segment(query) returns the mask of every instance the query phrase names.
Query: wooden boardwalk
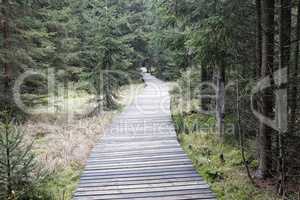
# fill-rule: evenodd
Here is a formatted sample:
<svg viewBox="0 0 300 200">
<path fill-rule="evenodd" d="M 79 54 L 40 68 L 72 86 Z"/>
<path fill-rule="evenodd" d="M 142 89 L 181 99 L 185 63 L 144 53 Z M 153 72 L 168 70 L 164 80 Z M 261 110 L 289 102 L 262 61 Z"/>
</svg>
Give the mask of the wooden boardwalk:
<svg viewBox="0 0 300 200">
<path fill-rule="evenodd" d="M 110 128 L 106 131 L 105 135 L 93 150 L 83 173 L 78 187 L 74 195 L 74 200 L 91 200 L 96 199 L 101 200 L 120 199 L 153 200 L 167 200 L 216 199 L 209 187 L 196 172 L 193 167 L 191 162 L 178 143 L 174 127 L 171 121 L 170 108 L 170 98 L 168 92 L 168 88 L 166 84 L 149 75 L 145 75 L 145 80 L 147 85 L 143 93 L 136 98 L 133 104 L 126 109 L 112 124 Z"/>
</svg>

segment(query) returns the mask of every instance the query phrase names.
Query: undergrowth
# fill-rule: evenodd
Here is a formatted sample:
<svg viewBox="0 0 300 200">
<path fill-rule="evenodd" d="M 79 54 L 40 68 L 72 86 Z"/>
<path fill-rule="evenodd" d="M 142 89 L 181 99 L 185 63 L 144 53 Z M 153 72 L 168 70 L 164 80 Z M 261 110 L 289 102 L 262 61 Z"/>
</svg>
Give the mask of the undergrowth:
<svg viewBox="0 0 300 200">
<path fill-rule="evenodd" d="M 189 134 L 180 134 L 179 137 L 184 150 L 188 153 L 200 175 L 210 184 L 212 189 L 220 200 L 276 200 L 275 196 L 273 196 L 271 191 L 266 191 L 259 189 L 253 185 L 246 175 L 241 155 L 240 150 L 230 145 L 220 145 L 218 138 L 215 135 L 202 133 L 193 133 Z M 221 151 L 225 154 L 225 163 L 220 160 L 219 156 Z M 252 168 L 256 168 L 256 163 L 252 161 Z"/>
<path fill-rule="evenodd" d="M 70 95 L 66 98 L 61 98 L 57 103 L 57 109 L 54 113 L 46 105 L 36 108 L 39 111 L 38 114 L 33 115 L 20 127 L 25 131 L 27 141 L 34 141 L 33 151 L 36 155 L 39 165 L 46 169 L 48 172 L 47 176 L 40 182 L 27 192 L 25 200 L 67 200 L 71 199 L 74 192 L 79 181 L 81 173 L 92 148 L 101 138 L 106 126 L 111 123 L 115 115 L 119 113 L 124 106 L 131 104 L 136 95 L 140 93 L 144 88 L 144 84 L 135 84 L 137 85 L 125 86 L 119 90 L 118 101 L 119 109 L 105 112 L 103 114 L 89 117 L 77 117 L 77 113 L 82 113 L 89 109 L 87 103 L 93 97 L 85 93 L 77 93 L 73 91 L 68 92 Z M 72 110 L 71 116 L 68 112 Z M 68 109 L 64 108 L 66 104 Z"/>
<path fill-rule="evenodd" d="M 65 200 L 72 199 L 73 193 L 75 190 L 79 181 L 80 175 L 83 168 L 81 165 L 81 167 L 77 166 L 78 167 L 69 167 L 65 169 L 61 169 L 56 172 L 53 173 L 47 177 L 44 181 L 40 183 L 35 187 L 27 198 L 29 199 L 36 200 Z"/>
<path fill-rule="evenodd" d="M 214 117 L 206 116 L 197 113 L 183 114 L 175 111 L 179 109 L 177 105 L 172 102 L 172 107 L 173 119 L 177 132 L 179 140 L 183 148 L 192 160 L 195 167 L 199 174 L 208 182 L 218 199 L 223 200 L 274 200 L 278 199 L 273 192 L 268 190 L 259 188 L 253 185 L 247 176 L 238 143 L 234 135 L 230 135 L 226 137 L 224 142 L 221 144 L 219 137 L 214 132 L 214 126 L 215 122 Z M 258 164 L 251 152 L 247 152 L 246 156 L 250 166 L 251 170 L 255 170 Z M 220 159 L 221 152 L 223 153 L 225 162 Z"/>
</svg>

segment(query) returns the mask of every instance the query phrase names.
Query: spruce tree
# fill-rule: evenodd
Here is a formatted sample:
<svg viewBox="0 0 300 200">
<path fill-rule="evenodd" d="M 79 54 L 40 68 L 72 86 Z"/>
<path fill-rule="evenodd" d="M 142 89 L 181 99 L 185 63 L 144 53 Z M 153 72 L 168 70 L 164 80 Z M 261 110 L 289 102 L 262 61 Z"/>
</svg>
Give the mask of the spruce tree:
<svg viewBox="0 0 300 200">
<path fill-rule="evenodd" d="M 0 123 L 0 198 L 7 199 L 16 199 L 24 195 L 27 191 L 37 179 L 35 172 L 37 168 L 34 155 L 31 150 L 32 146 L 31 144 L 27 145 L 24 140 L 24 136 L 21 130 L 8 120 L 3 120 L 5 121 Z"/>
</svg>

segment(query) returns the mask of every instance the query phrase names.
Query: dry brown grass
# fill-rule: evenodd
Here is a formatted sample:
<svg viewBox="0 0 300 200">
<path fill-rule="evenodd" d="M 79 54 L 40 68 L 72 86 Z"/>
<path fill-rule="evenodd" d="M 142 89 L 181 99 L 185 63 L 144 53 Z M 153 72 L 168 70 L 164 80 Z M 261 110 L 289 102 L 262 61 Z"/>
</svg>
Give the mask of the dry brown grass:
<svg viewBox="0 0 300 200">
<path fill-rule="evenodd" d="M 96 142 L 100 140 L 104 130 L 107 125 L 110 124 L 113 118 L 119 111 L 104 112 L 101 115 L 87 118 L 80 118 L 76 117 L 76 114 L 82 112 L 82 107 L 85 107 L 86 100 L 93 97 L 81 95 L 66 99 L 60 102 L 63 105 L 69 104 L 68 108 L 73 110 L 71 111 L 75 114 L 71 116 L 63 109 L 54 113 L 46 112 L 31 116 L 29 120 L 23 125 L 27 138 L 34 141 L 34 151 L 37 153 L 38 159 L 42 165 L 50 171 L 54 171 L 73 166 L 83 166 Z M 120 95 L 121 97 L 119 102 L 124 106 L 130 104 L 134 98 L 134 96 L 142 90 L 143 85 L 139 84 L 131 87 L 125 87 L 120 90 Z M 76 102 L 76 104 L 69 106 L 70 102 Z M 84 99 L 83 101 L 79 99 Z"/>
</svg>

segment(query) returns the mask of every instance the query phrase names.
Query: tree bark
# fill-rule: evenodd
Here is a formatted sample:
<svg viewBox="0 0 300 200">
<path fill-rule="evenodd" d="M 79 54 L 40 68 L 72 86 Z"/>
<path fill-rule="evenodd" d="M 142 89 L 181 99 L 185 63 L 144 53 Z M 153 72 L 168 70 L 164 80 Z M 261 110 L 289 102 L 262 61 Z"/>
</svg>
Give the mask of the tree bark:
<svg viewBox="0 0 300 200">
<path fill-rule="evenodd" d="M 217 88 L 216 107 L 216 114 L 217 126 L 216 126 L 218 134 L 222 138 L 224 137 L 225 129 L 225 67 L 226 66 L 222 65 L 218 67 L 217 78 Z"/>
<path fill-rule="evenodd" d="M 7 191 L 6 190 L 7 195 L 7 199 L 11 199 L 10 198 L 12 194 L 12 184 L 11 180 L 12 176 L 11 171 L 12 168 L 10 158 L 11 158 L 10 153 L 9 134 L 8 127 L 5 127 L 5 132 L 6 142 L 5 146 L 6 144 L 6 162 L 7 168 L 6 166 L 7 174 L 7 183 L 6 187 Z"/>
<path fill-rule="evenodd" d="M 201 108 L 204 112 L 208 112 L 209 111 L 210 99 L 205 96 L 205 94 L 206 96 L 208 92 L 208 88 L 207 85 L 204 84 L 201 88 L 202 92 L 202 96 L 200 100 L 201 102 Z M 207 68 L 202 66 L 201 69 L 201 82 L 203 83 L 207 83 L 209 80 L 209 75 L 208 70 Z"/>
<path fill-rule="evenodd" d="M 262 26 L 263 30 L 262 39 L 262 61 L 261 76 L 264 77 L 271 76 L 271 78 L 273 74 L 274 56 L 274 14 L 275 4 L 274 0 L 264 0 L 262 4 Z M 258 177 L 263 178 L 270 177 L 271 173 L 270 173 L 272 166 L 272 128 L 267 125 L 263 122 L 260 122 L 259 139 L 259 147 L 260 152 Z M 266 117 L 273 118 L 273 106 L 274 102 L 273 97 L 273 92 L 271 88 L 262 91 L 262 114 Z"/>
<path fill-rule="evenodd" d="M 285 141 L 286 146 L 289 151 L 286 156 L 286 167 L 290 175 L 291 174 L 298 174 L 297 167 L 300 166 L 299 151 L 300 147 L 299 134 L 299 119 L 298 121 L 299 113 L 299 104 L 298 106 L 299 98 L 299 67 L 300 39 L 300 0 L 297 3 L 297 11 L 296 34 L 296 39 L 295 48 L 293 54 L 293 60 L 294 62 L 292 68 L 291 66 L 291 71 L 289 79 L 290 80 L 289 89 L 290 94 L 288 95 L 289 101 L 289 109 L 290 107 L 289 119 L 288 136 Z M 299 194 L 299 200 L 300 198 L 300 192 Z"/>
<path fill-rule="evenodd" d="M 297 15 L 296 35 L 296 43 L 294 55 L 294 67 L 292 76 L 291 91 L 290 107 L 291 111 L 290 120 L 290 132 L 292 132 L 292 134 L 295 130 L 297 115 L 297 110 L 298 90 L 298 76 L 299 64 L 299 60 L 300 36 L 300 0 L 298 1 L 297 10 L 298 14 Z"/>
<path fill-rule="evenodd" d="M 256 78 L 258 81 L 261 77 L 262 58 L 262 4 L 261 0 L 256 0 L 256 42 L 256 71 L 254 72 L 256 76 Z M 256 138 L 257 149 L 256 152 L 258 158 L 260 154 L 259 150 L 260 148 L 259 136 L 260 132 L 261 131 L 257 130 L 256 137 Z M 258 100 L 258 109 L 261 111 L 262 104 L 261 106 L 262 99 L 260 97 Z"/>
<path fill-rule="evenodd" d="M 252 184 L 255 185 L 255 183 L 252 177 L 248 163 L 246 158 L 245 151 L 245 143 L 244 138 L 245 140 L 243 129 L 242 131 L 241 124 L 240 107 L 240 92 L 239 79 L 237 80 L 236 89 L 236 109 L 237 121 L 237 125 L 239 137 L 240 148 L 243 161 L 245 167 L 247 172 L 248 177 Z"/>
<path fill-rule="evenodd" d="M 3 34 L 3 44 L 4 48 L 7 52 L 6 53 L 6 59 L 9 60 L 8 57 L 9 57 L 8 53 L 10 48 L 10 40 L 9 15 L 9 5 L 8 0 L 3 0 L 2 2 L 3 6 L 2 11 L 4 18 L 2 22 Z M 10 80 L 11 82 L 12 76 L 12 70 L 11 65 L 9 61 L 7 61 L 3 64 L 4 68 L 5 90 L 9 90 Z"/>
<path fill-rule="evenodd" d="M 289 74 L 290 68 L 290 56 L 291 34 L 291 1 L 281 0 L 280 3 L 280 21 L 279 25 L 280 45 L 280 53 L 279 68 L 282 69 L 287 68 L 288 73 L 286 74 Z M 279 188 L 278 190 L 279 194 L 284 195 L 285 189 L 285 182 L 286 178 L 285 169 L 285 142 L 286 132 L 281 131 L 280 129 L 278 136 L 278 141 L 279 147 L 278 145 L 279 154 L 277 166 L 277 170 L 280 176 L 278 187 Z M 280 83 L 282 84 L 278 86 L 279 90 L 284 89 L 288 90 L 288 84 L 286 83 Z M 283 113 L 277 113 L 281 116 L 285 116 L 285 114 Z M 279 120 L 279 125 L 281 125 L 283 120 Z"/>
<path fill-rule="evenodd" d="M 261 14 L 262 16 L 261 4 L 261 0 L 256 0 L 256 13 L 257 17 L 256 28 L 256 61 L 257 65 L 256 72 L 256 77 L 259 79 L 261 77 L 261 73 L 262 57 L 262 19 L 260 18 L 262 18 Z"/>
</svg>

